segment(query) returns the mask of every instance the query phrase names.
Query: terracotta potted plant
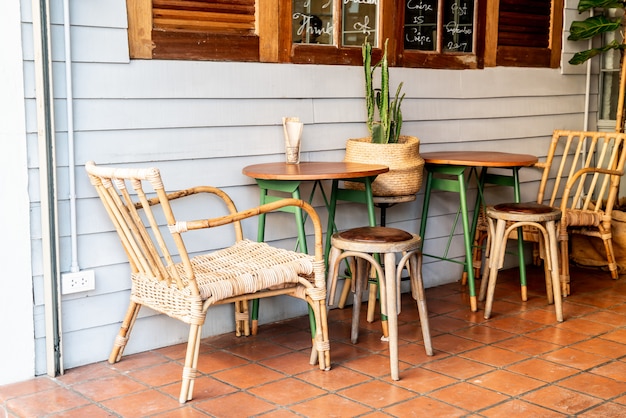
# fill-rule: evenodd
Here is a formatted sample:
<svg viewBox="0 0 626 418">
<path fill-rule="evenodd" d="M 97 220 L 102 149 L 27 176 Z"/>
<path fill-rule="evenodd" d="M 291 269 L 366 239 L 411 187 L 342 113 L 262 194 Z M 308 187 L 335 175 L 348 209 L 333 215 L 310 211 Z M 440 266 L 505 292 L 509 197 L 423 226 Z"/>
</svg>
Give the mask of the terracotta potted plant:
<svg viewBox="0 0 626 418">
<path fill-rule="evenodd" d="M 387 40 L 385 43 L 383 56 L 377 64 L 372 65 L 372 46 L 367 40 L 362 48 L 363 52 L 363 64 L 365 79 L 365 93 L 367 112 L 367 125 L 371 136 L 364 138 L 348 139 L 346 146 L 346 153 L 344 161 L 386 165 L 390 168 L 389 172 L 378 176 L 372 186 L 374 196 L 404 196 L 416 194 L 421 187 L 424 162 L 419 153 L 419 141 L 418 137 L 401 135 L 402 120 L 401 104 L 406 94 L 401 94 L 403 83 L 399 84 L 393 98 L 389 95 L 389 75 L 387 55 Z M 374 87 L 374 77 L 377 69 L 380 69 L 380 87 Z M 347 182 L 346 188 L 363 189 L 363 184 Z"/>
</svg>

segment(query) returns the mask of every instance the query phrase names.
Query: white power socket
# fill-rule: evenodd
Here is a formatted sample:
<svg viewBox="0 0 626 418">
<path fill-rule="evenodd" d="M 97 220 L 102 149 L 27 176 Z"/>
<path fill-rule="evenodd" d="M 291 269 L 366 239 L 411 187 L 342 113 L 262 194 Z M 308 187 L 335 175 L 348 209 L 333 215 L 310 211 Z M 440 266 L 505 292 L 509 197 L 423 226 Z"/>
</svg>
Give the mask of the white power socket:
<svg viewBox="0 0 626 418">
<path fill-rule="evenodd" d="M 68 273 L 62 274 L 62 295 L 75 293 L 82 292 L 95 289 L 95 272 L 92 270 L 84 270 L 78 272 L 72 273 Z"/>
</svg>

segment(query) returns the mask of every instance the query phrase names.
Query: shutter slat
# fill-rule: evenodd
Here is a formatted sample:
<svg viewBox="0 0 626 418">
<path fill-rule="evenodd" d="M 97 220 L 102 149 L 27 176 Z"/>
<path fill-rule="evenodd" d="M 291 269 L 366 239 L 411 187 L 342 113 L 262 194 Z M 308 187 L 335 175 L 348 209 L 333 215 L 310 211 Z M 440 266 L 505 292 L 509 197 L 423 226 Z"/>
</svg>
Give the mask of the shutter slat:
<svg viewBox="0 0 626 418">
<path fill-rule="evenodd" d="M 179 0 L 153 0 L 153 30 L 172 30 L 195 31 L 213 33 L 229 33 L 254 34 L 256 23 L 254 1 L 246 0 L 227 1 L 223 0 L 189 1 Z"/>
</svg>

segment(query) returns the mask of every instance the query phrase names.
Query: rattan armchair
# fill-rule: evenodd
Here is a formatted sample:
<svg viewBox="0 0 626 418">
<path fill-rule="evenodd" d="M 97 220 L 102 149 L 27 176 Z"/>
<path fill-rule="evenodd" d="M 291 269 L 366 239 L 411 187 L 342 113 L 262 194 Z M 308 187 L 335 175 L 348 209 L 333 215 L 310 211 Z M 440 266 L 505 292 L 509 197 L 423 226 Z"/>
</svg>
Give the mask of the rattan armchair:
<svg viewBox="0 0 626 418">
<path fill-rule="evenodd" d="M 624 172 L 624 166 L 626 159 L 626 134 L 613 132 L 593 132 L 562 130 L 554 130 L 545 161 L 539 162 L 534 166 L 542 170 L 537 199 L 537 203 L 551 206 L 562 211 L 558 235 L 560 258 L 560 278 L 563 296 L 567 296 L 570 292 L 569 255 L 569 234 L 580 234 L 599 238 L 603 241 L 609 270 L 612 278 L 618 279 L 618 271 L 612 241 L 611 223 L 613 207 L 617 204 L 620 180 Z M 524 240 L 537 242 L 537 232 L 531 228 L 523 228 Z M 484 298 L 485 271 L 483 273 L 483 282 L 481 286 L 480 299 Z M 534 261 L 538 262 L 539 258 L 535 250 Z M 474 256 L 475 266 L 480 257 Z M 477 242 L 485 241 L 478 237 Z M 479 231 L 478 235 L 487 233 Z"/>
<path fill-rule="evenodd" d="M 89 177 L 114 225 L 129 260 L 131 271 L 131 288 L 130 303 L 109 359 L 112 364 L 120 360 L 140 308 L 145 306 L 188 324 L 190 328 L 179 401 L 183 403 L 192 398 L 194 380 L 196 376 L 202 326 L 206 320 L 208 308 L 214 305 L 234 302 L 236 307 L 236 328 L 238 335 L 248 332 L 247 300 L 282 295 L 289 295 L 306 301 L 314 318 L 313 343 L 310 361 L 324 370 L 330 369 L 329 340 L 327 322 L 325 272 L 323 253 L 321 223 L 315 210 L 308 203 L 295 199 L 287 199 L 239 212 L 229 196 L 218 188 L 206 186 L 192 188 L 170 193 L 166 193 L 158 168 L 116 168 L 101 166 L 89 161 L 86 166 Z M 286 206 L 296 206 L 305 210 L 313 225 L 315 237 L 315 255 L 310 255 L 282 249 L 243 238 L 241 220 L 276 210 Z M 175 218 L 170 201 L 200 193 L 207 193 L 218 198 L 225 206 L 227 214 L 213 218 L 183 221 Z M 233 226 L 235 241 L 231 246 L 210 253 L 190 256 L 181 235 L 188 231 L 220 227 L 227 225 Z"/>
</svg>

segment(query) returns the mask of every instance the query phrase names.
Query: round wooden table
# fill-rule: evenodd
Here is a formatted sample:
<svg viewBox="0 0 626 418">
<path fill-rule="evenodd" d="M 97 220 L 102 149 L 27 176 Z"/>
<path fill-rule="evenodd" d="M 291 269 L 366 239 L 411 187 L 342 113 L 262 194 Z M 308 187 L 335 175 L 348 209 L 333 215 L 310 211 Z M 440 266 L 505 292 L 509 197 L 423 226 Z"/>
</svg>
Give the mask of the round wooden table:
<svg viewBox="0 0 626 418">
<path fill-rule="evenodd" d="M 330 247 L 330 236 L 336 230 L 334 220 L 337 200 L 342 200 L 367 204 L 369 226 L 376 226 L 374 206 L 371 185 L 377 175 L 390 171 L 387 166 L 376 164 L 366 164 L 347 162 L 301 162 L 297 164 L 288 164 L 284 162 L 275 162 L 247 166 L 242 171 L 245 175 L 255 179 L 261 190 L 261 204 L 267 203 L 283 198 L 278 196 L 269 196 L 268 191 L 290 193 L 293 198 L 301 199 L 299 188 L 302 181 L 314 181 L 315 185 L 309 199 L 310 202 L 318 184 L 322 193 L 324 193 L 320 182 L 324 180 L 332 180 L 332 186 L 330 200 L 323 196 L 328 209 L 328 222 L 325 257 Z M 304 230 L 304 220 L 301 211 L 296 210 L 295 214 L 298 227 L 298 238 L 303 252 L 307 252 L 306 237 Z M 365 183 L 365 191 L 341 189 L 339 185 L 339 180 L 348 180 Z M 261 214 L 259 221 L 258 240 L 264 240 L 265 218 Z"/>
<path fill-rule="evenodd" d="M 425 167 L 427 174 L 423 207 L 420 229 L 420 235 L 424 240 L 431 192 L 434 189 L 459 193 L 461 219 L 463 224 L 464 236 L 465 258 L 464 265 L 469 291 L 471 311 L 477 311 L 477 305 L 472 258 L 472 243 L 480 209 L 483 204 L 482 198 L 483 185 L 492 184 L 514 187 L 514 202 L 520 202 L 520 189 L 518 172 L 520 168 L 534 165 L 539 160 L 535 155 L 489 151 L 440 151 L 420 154 L 425 161 Z M 477 175 L 479 188 L 472 223 L 470 228 L 466 192 L 467 188 L 465 173 L 469 168 L 470 176 Z M 522 237 L 518 239 L 520 263 L 520 275 L 523 285 L 525 285 L 525 274 L 522 249 L 523 244 Z M 512 169 L 511 175 L 488 173 L 489 168 Z M 429 255 L 433 257 L 450 261 L 447 255 L 450 241 L 443 257 Z M 478 168 L 482 169 L 480 174 L 476 173 Z"/>
</svg>

